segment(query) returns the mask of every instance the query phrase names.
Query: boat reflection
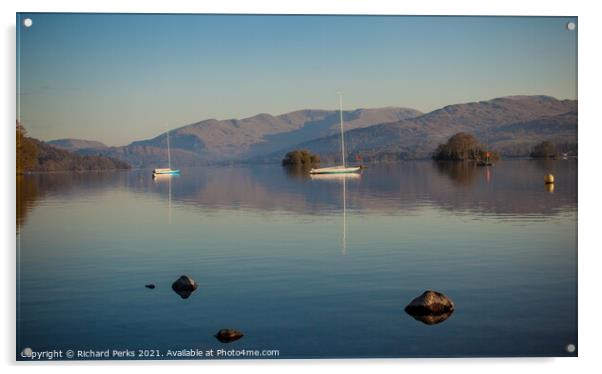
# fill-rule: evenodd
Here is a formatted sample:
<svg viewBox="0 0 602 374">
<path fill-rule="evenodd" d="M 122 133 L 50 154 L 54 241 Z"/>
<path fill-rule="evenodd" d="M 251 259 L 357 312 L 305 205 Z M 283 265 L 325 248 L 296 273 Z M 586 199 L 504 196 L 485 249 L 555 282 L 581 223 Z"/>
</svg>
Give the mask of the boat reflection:
<svg viewBox="0 0 602 374">
<path fill-rule="evenodd" d="M 342 187 L 342 208 L 343 206 L 342 215 L 342 236 L 341 251 L 342 255 L 346 255 L 347 251 L 346 219 L 347 201 L 347 179 L 359 179 L 361 174 L 357 173 L 347 173 L 345 174 L 311 174 L 311 179 L 315 181 L 319 181 L 336 182 L 341 183 Z"/>
<path fill-rule="evenodd" d="M 350 173 L 346 174 L 313 174 L 309 175 L 310 179 L 314 180 L 323 181 L 330 181 L 339 182 L 344 185 L 346 180 L 356 180 L 361 178 L 361 174 L 357 173 Z"/>
<path fill-rule="evenodd" d="M 157 174 L 153 173 L 153 181 L 156 183 L 167 183 L 168 187 L 168 224 L 172 224 L 172 178 L 175 178 L 179 176 L 179 174 Z"/>
<path fill-rule="evenodd" d="M 486 166 L 485 169 L 485 179 L 487 183 L 491 183 L 491 168 L 490 166 Z"/>
</svg>

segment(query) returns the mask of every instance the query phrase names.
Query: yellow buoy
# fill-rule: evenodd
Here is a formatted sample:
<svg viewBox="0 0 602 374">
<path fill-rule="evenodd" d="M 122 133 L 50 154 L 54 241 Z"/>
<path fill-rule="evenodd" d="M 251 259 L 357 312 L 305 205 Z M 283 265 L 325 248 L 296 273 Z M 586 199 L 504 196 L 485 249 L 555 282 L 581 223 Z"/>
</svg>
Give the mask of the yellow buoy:
<svg viewBox="0 0 602 374">
<path fill-rule="evenodd" d="M 544 182 L 547 184 L 553 184 L 554 182 L 554 176 L 551 174 L 547 174 L 544 178 Z"/>
</svg>

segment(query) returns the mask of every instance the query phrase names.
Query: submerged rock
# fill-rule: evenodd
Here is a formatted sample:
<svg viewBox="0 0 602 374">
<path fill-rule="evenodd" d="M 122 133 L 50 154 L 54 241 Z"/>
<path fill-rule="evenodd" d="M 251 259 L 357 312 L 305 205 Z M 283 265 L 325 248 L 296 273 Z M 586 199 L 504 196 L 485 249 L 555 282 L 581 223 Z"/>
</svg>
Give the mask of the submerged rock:
<svg viewBox="0 0 602 374">
<path fill-rule="evenodd" d="M 454 304 L 452 300 L 444 294 L 431 290 L 427 290 L 421 295 L 412 300 L 405 308 L 406 313 L 407 313 L 417 320 L 429 325 L 433 325 L 444 321 L 450 317 L 454 310 Z"/>
<path fill-rule="evenodd" d="M 155 285 L 153 284 L 148 284 L 146 285 L 145 286 L 145 287 L 151 289 L 155 289 Z"/>
<path fill-rule="evenodd" d="M 188 298 L 198 287 L 198 284 L 193 279 L 186 275 L 182 275 L 181 277 L 172 284 L 172 290 L 178 294 L 178 295 L 184 299 Z"/>
<path fill-rule="evenodd" d="M 223 343 L 227 343 L 235 341 L 243 337 L 245 335 L 241 332 L 233 329 L 222 329 L 218 331 L 218 332 L 215 336 L 219 341 Z"/>
</svg>

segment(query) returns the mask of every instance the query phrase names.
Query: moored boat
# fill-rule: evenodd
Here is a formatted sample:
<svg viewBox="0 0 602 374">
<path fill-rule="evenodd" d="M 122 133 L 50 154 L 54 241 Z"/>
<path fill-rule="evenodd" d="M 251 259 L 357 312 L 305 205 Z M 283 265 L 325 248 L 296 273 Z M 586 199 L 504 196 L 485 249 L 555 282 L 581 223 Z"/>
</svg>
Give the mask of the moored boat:
<svg viewBox="0 0 602 374">
<path fill-rule="evenodd" d="M 169 168 L 158 168 L 153 170 L 153 174 L 156 175 L 164 175 L 179 174 L 180 170 L 176 170 Z"/>
<path fill-rule="evenodd" d="M 361 167 L 357 166 L 348 167 L 346 164 L 345 148 L 344 137 L 343 118 L 342 103 L 342 95 L 339 91 L 340 117 L 341 146 L 342 165 L 331 167 L 317 168 L 313 168 L 310 170 L 310 174 L 341 174 L 356 173 L 360 171 Z"/>
<path fill-rule="evenodd" d="M 310 170 L 310 174 L 338 174 L 355 173 L 359 171 L 360 171 L 361 167 L 359 166 L 353 167 L 337 166 L 332 167 L 318 168 L 313 168 Z"/>
<path fill-rule="evenodd" d="M 171 169 L 171 165 L 170 146 L 169 131 L 167 131 L 166 136 L 167 141 L 168 167 L 166 168 L 157 168 L 153 170 L 153 176 L 164 175 L 178 175 L 181 171 L 177 169 Z"/>
</svg>

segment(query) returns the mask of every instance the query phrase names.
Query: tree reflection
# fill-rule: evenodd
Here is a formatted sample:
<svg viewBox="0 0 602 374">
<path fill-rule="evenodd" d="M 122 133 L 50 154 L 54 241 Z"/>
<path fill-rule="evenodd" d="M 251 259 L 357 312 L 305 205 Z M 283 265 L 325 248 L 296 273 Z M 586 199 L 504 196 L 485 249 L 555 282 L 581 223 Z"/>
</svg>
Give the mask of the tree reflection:
<svg viewBox="0 0 602 374">
<path fill-rule="evenodd" d="M 437 171 L 441 174 L 449 177 L 456 183 L 460 185 L 468 185 L 472 184 L 475 180 L 475 178 L 478 174 L 479 167 L 477 167 L 476 163 L 467 161 L 465 162 L 442 161 L 438 162 L 433 162 L 436 166 Z"/>
<path fill-rule="evenodd" d="M 40 197 L 40 192 L 38 184 L 34 178 L 22 175 L 16 175 L 16 222 L 17 234 L 19 234 L 21 228 L 25 221 L 27 215 L 32 208 L 33 208 Z"/>
<path fill-rule="evenodd" d="M 16 223 L 18 235 L 26 221 L 28 215 L 41 201 L 49 196 L 56 195 L 64 197 L 75 196 L 85 196 L 93 191 L 105 189 L 111 186 L 129 184 L 133 184 L 131 180 L 135 174 L 124 171 L 111 171 L 107 172 L 67 172 L 24 174 L 16 175 Z"/>
<path fill-rule="evenodd" d="M 293 179 L 299 179 L 303 180 L 311 178 L 310 177 L 310 173 L 311 168 L 310 166 L 296 165 L 290 165 L 292 166 L 287 166 L 283 167 L 283 169 L 288 177 L 292 178 Z"/>
</svg>

